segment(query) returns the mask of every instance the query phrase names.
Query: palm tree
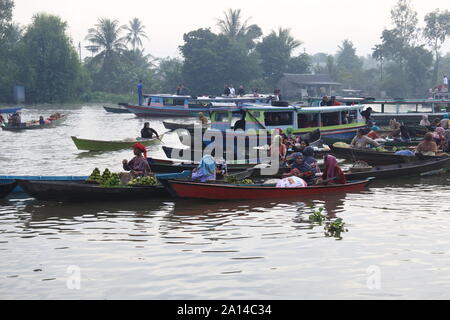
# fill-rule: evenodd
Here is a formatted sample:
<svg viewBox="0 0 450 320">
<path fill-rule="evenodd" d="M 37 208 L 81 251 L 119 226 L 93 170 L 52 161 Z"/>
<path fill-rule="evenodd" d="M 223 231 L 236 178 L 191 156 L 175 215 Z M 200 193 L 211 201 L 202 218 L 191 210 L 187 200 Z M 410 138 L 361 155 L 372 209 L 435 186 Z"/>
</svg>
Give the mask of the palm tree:
<svg viewBox="0 0 450 320">
<path fill-rule="evenodd" d="M 125 38 L 127 42 L 128 43 L 126 44 L 131 43 L 133 47 L 133 51 L 135 51 L 137 47 L 138 48 L 143 46 L 141 37 L 142 38 L 148 38 L 144 30 L 146 28 L 138 18 L 134 18 L 133 20 L 129 21 L 129 24 L 122 27 L 128 32 Z"/>
<path fill-rule="evenodd" d="M 95 26 L 95 28 L 90 28 L 87 35 L 86 40 L 90 41 L 93 46 L 99 46 L 99 52 L 94 59 L 107 59 L 115 54 L 123 52 L 126 48 L 125 43 L 125 39 L 120 35 L 122 31 L 122 27 L 120 27 L 118 21 L 104 18 L 98 20 L 98 22 Z"/>
<path fill-rule="evenodd" d="M 250 18 L 245 21 L 246 22 L 241 22 L 241 9 L 232 10 L 234 9 L 228 9 L 228 12 L 224 12 L 225 19 L 218 19 L 218 26 L 220 27 L 222 34 L 223 34 L 232 38 L 236 38 L 245 34 L 248 28 L 247 24 Z"/>
<path fill-rule="evenodd" d="M 284 29 L 280 27 L 277 31 L 278 32 L 272 31 L 272 34 L 278 37 L 278 38 L 282 39 L 283 43 L 291 50 L 291 52 L 297 48 L 302 45 L 302 41 L 296 40 L 291 36 L 291 30 L 289 29 Z"/>
<path fill-rule="evenodd" d="M 218 23 L 217 24 L 220 29 L 222 34 L 232 39 L 242 41 L 251 49 L 255 46 L 254 40 L 262 36 L 262 31 L 260 27 L 255 24 L 249 25 L 247 24 L 251 18 L 249 18 L 242 23 L 241 10 L 239 9 L 234 10 L 232 9 L 228 9 L 228 12 L 224 12 L 225 19 L 217 19 Z"/>
</svg>

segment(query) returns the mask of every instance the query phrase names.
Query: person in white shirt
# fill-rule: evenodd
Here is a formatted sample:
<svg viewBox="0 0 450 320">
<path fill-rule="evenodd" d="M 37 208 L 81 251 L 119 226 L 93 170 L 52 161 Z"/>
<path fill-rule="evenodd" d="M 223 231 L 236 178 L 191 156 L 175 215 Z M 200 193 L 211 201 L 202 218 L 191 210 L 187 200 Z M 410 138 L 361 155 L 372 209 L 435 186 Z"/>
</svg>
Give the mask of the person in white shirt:
<svg viewBox="0 0 450 320">
<path fill-rule="evenodd" d="M 236 97 L 236 94 L 235 89 L 233 85 L 230 85 L 230 95 L 234 97 L 235 95 Z"/>
</svg>

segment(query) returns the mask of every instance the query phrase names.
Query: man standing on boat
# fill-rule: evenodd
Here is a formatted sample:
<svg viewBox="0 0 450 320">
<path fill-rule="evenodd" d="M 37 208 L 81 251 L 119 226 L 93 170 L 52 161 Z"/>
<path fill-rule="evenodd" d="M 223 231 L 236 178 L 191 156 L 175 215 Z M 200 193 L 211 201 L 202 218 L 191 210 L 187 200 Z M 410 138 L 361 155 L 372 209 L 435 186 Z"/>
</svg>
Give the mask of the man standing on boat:
<svg viewBox="0 0 450 320">
<path fill-rule="evenodd" d="M 446 75 L 444 75 L 443 83 L 444 87 L 444 90 L 447 91 L 448 91 L 448 79 Z"/>
<path fill-rule="evenodd" d="M 142 106 L 143 102 L 143 85 L 142 80 L 140 80 L 138 85 L 137 86 L 138 97 L 139 103 L 138 101 L 139 106 Z"/>
</svg>

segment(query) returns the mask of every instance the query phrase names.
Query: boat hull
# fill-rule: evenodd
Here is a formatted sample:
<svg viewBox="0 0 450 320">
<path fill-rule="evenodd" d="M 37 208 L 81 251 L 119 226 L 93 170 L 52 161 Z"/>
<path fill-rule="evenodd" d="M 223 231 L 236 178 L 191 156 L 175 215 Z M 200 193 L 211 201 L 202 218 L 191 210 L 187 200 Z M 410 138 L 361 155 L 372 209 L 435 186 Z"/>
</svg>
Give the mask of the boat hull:
<svg viewBox="0 0 450 320">
<path fill-rule="evenodd" d="M 116 151 L 126 149 L 131 149 L 134 144 L 139 143 L 143 144 L 145 146 L 155 145 L 161 143 L 160 139 L 146 139 L 133 141 L 104 141 L 96 140 L 82 139 L 72 136 L 71 138 L 76 146 L 79 150 L 92 151 Z M 160 136 L 161 140 L 163 135 Z"/>
<path fill-rule="evenodd" d="M 374 177 L 377 179 L 385 179 L 409 176 L 417 176 L 423 173 L 444 169 L 450 168 L 450 156 L 446 159 L 430 160 L 413 162 L 411 163 L 401 163 L 393 165 L 381 166 L 375 167 L 368 171 L 351 173 L 347 172 L 345 175 L 348 180 L 357 180 L 364 179 L 370 177 Z"/>
<path fill-rule="evenodd" d="M 128 187 L 104 188 L 97 185 L 90 184 L 83 182 L 65 182 L 43 181 L 18 180 L 18 184 L 24 189 L 27 194 L 39 200 L 48 201 L 96 201 L 101 200 L 114 201 L 118 201 L 142 199 L 143 200 L 148 199 L 165 197 L 169 196 L 168 190 L 161 186 L 137 187 Z"/>
<path fill-rule="evenodd" d="M 0 183 L 0 199 L 2 199 L 8 196 L 15 188 L 17 184 L 16 182 L 10 182 L 6 183 Z"/>
<path fill-rule="evenodd" d="M 86 176 L 0 176 L 0 184 L 12 183 L 16 181 L 17 180 L 23 180 L 44 181 L 84 181 L 88 179 L 88 177 Z M 23 192 L 25 191 L 18 185 L 13 189 L 12 193 Z"/>
<path fill-rule="evenodd" d="M 278 188 L 271 186 L 265 186 L 233 185 L 209 183 L 201 183 L 185 181 L 171 180 L 161 181 L 170 191 L 173 196 L 180 198 L 216 200 L 242 200 L 265 199 L 298 198 L 298 201 L 311 195 L 315 195 L 329 193 L 352 192 L 356 192 L 364 190 L 369 185 L 370 180 L 361 181 L 361 182 L 350 183 L 343 185 L 335 185 L 315 186 L 303 188 Z"/>
<path fill-rule="evenodd" d="M 200 112 L 205 113 L 209 112 L 211 108 L 204 107 L 206 108 L 190 108 L 178 107 L 180 108 L 174 107 L 168 107 L 140 106 L 128 105 L 126 108 L 132 113 L 139 117 L 194 117 L 198 116 Z"/>
<path fill-rule="evenodd" d="M 40 129 L 51 128 L 56 125 L 60 124 L 66 120 L 68 116 L 63 115 L 62 117 L 56 120 L 54 120 L 47 124 L 37 125 L 28 125 L 28 126 L 24 123 L 23 123 L 19 126 L 14 126 L 7 124 L 5 124 L 2 128 L 3 130 L 8 131 L 14 131 L 16 132 L 26 130 L 33 130 Z"/>
<path fill-rule="evenodd" d="M 123 108 L 119 108 L 109 107 L 104 106 L 105 111 L 109 112 L 110 113 L 122 114 L 126 113 L 127 114 L 132 113 L 127 109 Z"/>
</svg>

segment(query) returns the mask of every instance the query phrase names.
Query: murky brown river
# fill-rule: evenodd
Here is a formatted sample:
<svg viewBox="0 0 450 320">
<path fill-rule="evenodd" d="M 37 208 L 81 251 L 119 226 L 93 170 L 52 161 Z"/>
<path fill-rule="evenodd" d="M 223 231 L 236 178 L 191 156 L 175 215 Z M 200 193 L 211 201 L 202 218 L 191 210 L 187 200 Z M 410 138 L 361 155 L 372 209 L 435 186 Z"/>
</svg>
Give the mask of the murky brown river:
<svg viewBox="0 0 450 320">
<path fill-rule="evenodd" d="M 268 201 L 208 202 L 185 200 L 162 199 L 158 201 L 83 203 L 75 204 L 37 201 L 22 194 L 14 194 L 5 200 L 0 200 L 0 299 L 419 299 L 450 299 L 450 174 L 436 176 L 375 182 L 366 192 L 330 195 L 308 199 Z M 55 128 L 17 133 L 0 131 L 0 175 L 89 175 L 94 167 L 121 172 L 121 160 L 133 157 L 130 151 L 91 154 L 77 150 L 69 136 L 109 140 L 137 137 L 145 120 L 129 115 L 106 114 L 101 105 L 94 106 L 42 107 L 23 110 L 23 119 L 32 119 L 58 111 L 69 116 L 65 123 Z M 342 239 L 325 236 L 324 225 L 309 222 L 310 205 L 324 209 L 329 216 L 343 218 L 348 231 L 342 234 Z M 164 144 L 172 146 L 179 143 L 176 134 L 164 137 Z M 163 133 L 162 122 L 151 121 L 152 126 Z M 163 157 L 163 153 L 157 145 L 150 154 Z"/>
</svg>

